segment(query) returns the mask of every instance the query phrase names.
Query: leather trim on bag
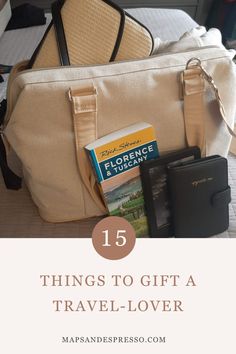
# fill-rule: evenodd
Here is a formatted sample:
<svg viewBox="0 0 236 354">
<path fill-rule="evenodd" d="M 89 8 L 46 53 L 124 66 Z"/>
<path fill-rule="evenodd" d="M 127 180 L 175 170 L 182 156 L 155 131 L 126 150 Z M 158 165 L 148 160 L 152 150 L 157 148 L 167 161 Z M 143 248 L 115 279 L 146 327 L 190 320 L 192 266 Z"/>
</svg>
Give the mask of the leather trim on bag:
<svg viewBox="0 0 236 354">
<path fill-rule="evenodd" d="M 52 4 L 52 12 L 56 35 L 61 65 L 64 66 L 70 65 L 70 61 L 68 51 L 64 29 L 63 23 L 61 15 L 61 10 L 66 0 L 62 0 Z M 121 17 L 119 29 L 116 41 L 110 60 L 110 62 L 115 60 L 117 54 L 120 46 L 124 31 L 125 23 L 125 11 L 120 7 L 116 4 L 109 0 L 101 0 L 105 3 L 113 8 L 119 12 Z"/>
<path fill-rule="evenodd" d="M 70 62 L 68 50 L 65 34 L 63 23 L 61 15 L 61 9 L 64 3 L 64 1 L 65 0 L 53 3 L 51 8 L 56 37 L 60 61 L 62 66 L 69 66 Z"/>
<path fill-rule="evenodd" d="M 116 42 L 110 60 L 110 62 L 114 61 L 117 55 L 118 51 L 120 47 L 121 41 L 122 40 L 125 26 L 125 12 L 121 7 L 109 0 L 104 0 L 102 1 L 115 9 L 120 13 L 121 17 L 119 29 Z"/>
</svg>

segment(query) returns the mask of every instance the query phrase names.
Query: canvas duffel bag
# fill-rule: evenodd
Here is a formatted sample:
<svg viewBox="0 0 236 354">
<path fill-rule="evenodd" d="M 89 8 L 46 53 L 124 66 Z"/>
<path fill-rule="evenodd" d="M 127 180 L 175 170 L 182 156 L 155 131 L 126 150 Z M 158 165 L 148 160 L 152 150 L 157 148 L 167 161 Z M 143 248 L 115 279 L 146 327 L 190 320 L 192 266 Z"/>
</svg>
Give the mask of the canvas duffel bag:
<svg viewBox="0 0 236 354">
<path fill-rule="evenodd" d="M 52 222 L 60 222 L 76 220 L 107 214 L 90 163 L 85 152 L 84 147 L 98 138 L 117 130 L 141 121 L 148 122 L 155 127 L 160 154 L 197 144 L 205 155 L 218 154 L 226 156 L 229 149 L 236 110 L 236 74 L 235 65 L 227 50 L 215 47 L 204 47 L 193 51 L 155 56 L 146 59 L 93 66 L 77 67 L 62 67 L 53 69 L 33 70 L 22 70 L 27 63 L 15 67 L 11 75 L 8 88 L 8 108 L 2 133 L 6 144 L 10 144 L 22 163 L 24 179 L 43 219 Z"/>
</svg>

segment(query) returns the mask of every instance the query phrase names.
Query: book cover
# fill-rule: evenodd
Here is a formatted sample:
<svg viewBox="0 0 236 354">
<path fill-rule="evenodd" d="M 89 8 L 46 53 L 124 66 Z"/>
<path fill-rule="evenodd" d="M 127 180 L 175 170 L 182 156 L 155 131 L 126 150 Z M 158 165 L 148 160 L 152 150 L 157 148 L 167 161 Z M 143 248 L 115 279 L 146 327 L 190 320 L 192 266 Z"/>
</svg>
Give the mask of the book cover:
<svg viewBox="0 0 236 354">
<path fill-rule="evenodd" d="M 145 161 L 155 158 L 159 156 L 158 148 L 154 128 L 148 123 L 142 122 L 108 135 L 87 146 L 86 149 L 89 153 L 98 181 L 101 186 L 106 204 L 111 216 L 120 216 L 125 218 L 131 223 L 135 230 L 137 237 L 144 237 L 148 235 L 148 226 L 147 219 L 145 215 L 144 200 L 140 175 L 140 164 Z"/>
</svg>

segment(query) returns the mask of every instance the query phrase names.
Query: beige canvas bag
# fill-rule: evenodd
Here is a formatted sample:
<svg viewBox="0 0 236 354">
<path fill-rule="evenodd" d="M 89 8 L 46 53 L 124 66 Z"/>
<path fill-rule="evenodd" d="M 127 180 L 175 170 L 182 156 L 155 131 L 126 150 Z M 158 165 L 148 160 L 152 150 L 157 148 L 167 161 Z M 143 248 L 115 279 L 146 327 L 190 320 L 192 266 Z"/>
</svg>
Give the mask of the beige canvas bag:
<svg viewBox="0 0 236 354">
<path fill-rule="evenodd" d="M 215 47 L 204 47 L 193 51 L 155 56 L 146 59 L 86 67 L 64 67 L 52 69 L 22 71 L 24 63 L 12 72 L 8 88 L 8 109 L 3 130 L 4 139 L 16 153 L 22 163 L 24 179 L 39 210 L 41 216 L 46 220 L 53 222 L 61 222 L 81 219 L 106 214 L 106 210 L 101 197 L 90 165 L 84 150 L 84 146 L 105 135 L 140 121 L 148 122 L 155 127 L 160 153 L 181 149 L 189 145 L 197 145 L 201 147 L 203 154 L 218 154 L 226 156 L 229 148 L 236 109 L 236 73 L 235 66 L 227 50 Z"/>
</svg>

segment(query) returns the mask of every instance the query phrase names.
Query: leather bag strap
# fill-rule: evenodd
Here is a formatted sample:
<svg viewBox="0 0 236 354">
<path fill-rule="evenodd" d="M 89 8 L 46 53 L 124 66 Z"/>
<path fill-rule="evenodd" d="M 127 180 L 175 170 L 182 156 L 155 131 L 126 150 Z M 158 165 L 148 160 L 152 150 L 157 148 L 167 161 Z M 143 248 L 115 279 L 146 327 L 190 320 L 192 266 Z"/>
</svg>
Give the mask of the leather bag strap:
<svg viewBox="0 0 236 354">
<path fill-rule="evenodd" d="M 62 66 L 69 66 L 70 62 L 68 50 L 65 34 L 64 27 L 61 15 L 61 8 L 64 2 L 65 1 L 59 1 L 54 3 L 53 3 L 51 8 L 54 27 L 56 36 L 58 49 L 60 60 Z"/>
<path fill-rule="evenodd" d="M 222 119 L 226 125 L 229 132 L 233 137 L 236 137 L 235 133 L 228 123 L 226 117 L 225 111 L 218 89 L 215 84 L 212 78 L 204 69 L 201 64 L 200 60 L 197 58 L 192 58 L 187 64 L 186 68 L 181 77 L 182 81 L 184 104 L 184 116 L 187 142 L 189 146 L 197 146 L 200 148 L 203 155 L 205 154 L 206 136 L 206 129 L 204 119 L 204 94 L 206 81 L 210 85 L 215 95 L 216 101 L 217 101 L 220 113 Z"/>
<path fill-rule="evenodd" d="M 101 197 L 95 175 L 94 175 L 91 163 L 87 154 L 84 147 L 97 139 L 97 92 L 94 86 L 92 84 L 91 87 L 87 87 L 79 89 L 69 89 L 69 98 L 71 102 L 74 127 L 76 151 L 78 168 L 81 178 L 84 184 L 91 196 L 94 201 L 101 210 L 105 212 L 107 211 L 103 201 Z"/>
</svg>

